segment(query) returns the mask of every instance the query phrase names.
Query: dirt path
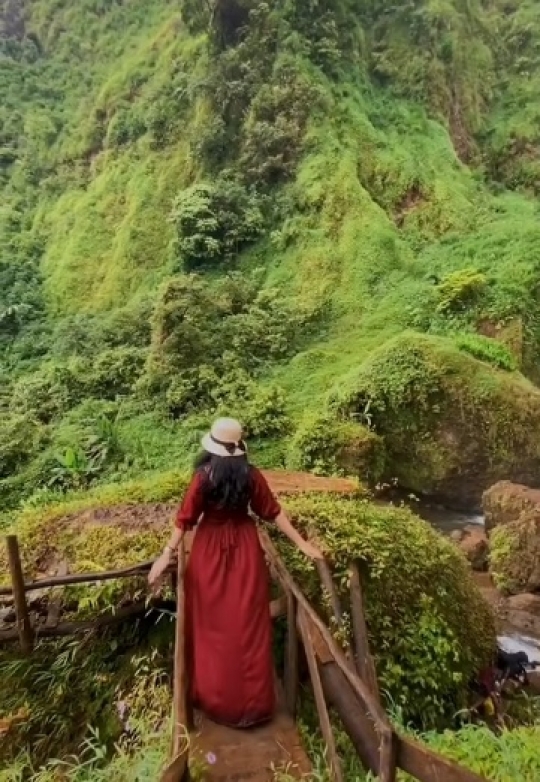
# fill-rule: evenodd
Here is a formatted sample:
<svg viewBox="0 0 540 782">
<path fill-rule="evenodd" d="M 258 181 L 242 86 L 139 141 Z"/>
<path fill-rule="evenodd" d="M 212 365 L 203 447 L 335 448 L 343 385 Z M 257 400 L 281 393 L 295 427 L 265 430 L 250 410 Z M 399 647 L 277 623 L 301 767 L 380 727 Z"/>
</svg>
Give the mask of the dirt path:
<svg viewBox="0 0 540 782">
<path fill-rule="evenodd" d="M 129 503 L 106 507 L 91 508 L 81 512 L 66 515 L 55 523 L 73 531 L 86 529 L 90 526 L 114 526 L 128 533 L 144 530 L 155 530 L 162 526 L 170 525 L 180 497 L 177 502 L 157 503 Z M 325 478 L 298 472 L 264 471 L 265 476 L 276 495 L 283 496 L 312 492 L 343 494 L 350 494 L 356 490 L 357 486 L 353 480 L 338 478 Z"/>
</svg>

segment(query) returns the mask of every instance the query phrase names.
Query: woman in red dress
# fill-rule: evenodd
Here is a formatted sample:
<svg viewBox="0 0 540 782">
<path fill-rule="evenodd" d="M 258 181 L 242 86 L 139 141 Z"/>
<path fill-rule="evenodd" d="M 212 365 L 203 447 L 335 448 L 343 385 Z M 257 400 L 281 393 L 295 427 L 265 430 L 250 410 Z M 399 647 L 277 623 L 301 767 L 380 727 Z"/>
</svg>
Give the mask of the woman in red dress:
<svg viewBox="0 0 540 782">
<path fill-rule="evenodd" d="M 154 588 L 158 586 L 184 533 L 197 526 L 185 575 L 186 603 L 186 635 L 193 703 L 214 721 L 234 727 L 247 727 L 272 719 L 275 703 L 269 577 L 255 522 L 250 512 L 261 519 L 272 522 L 307 556 L 313 559 L 323 558 L 320 550 L 300 536 L 288 520 L 260 471 L 249 464 L 240 424 L 232 419 L 219 419 L 202 441 L 204 451 L 197 463 L 194 475 L 176 517 L 175 529 L 164 551 L 154 564 L 149 576 L 150 585 Z"/>
</svg>

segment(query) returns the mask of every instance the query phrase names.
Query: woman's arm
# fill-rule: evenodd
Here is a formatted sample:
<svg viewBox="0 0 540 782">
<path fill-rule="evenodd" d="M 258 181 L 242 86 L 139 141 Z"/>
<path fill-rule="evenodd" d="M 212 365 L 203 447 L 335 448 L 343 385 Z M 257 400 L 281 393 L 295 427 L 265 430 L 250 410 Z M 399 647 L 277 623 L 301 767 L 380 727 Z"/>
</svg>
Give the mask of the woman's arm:
<svg viewBox="0 0 540 782">
<path fill-rule="evenodd" d="M 304 539 L 294 527 L 283 510 L 279 510 L 281 511 L 275 519 L 275 523 L 279 530 L 295 544 L 301 552 L 312 559 L 319 560 L 324 559 L 324 555 L 318 547 L 312 543 Z"/>
</svg>

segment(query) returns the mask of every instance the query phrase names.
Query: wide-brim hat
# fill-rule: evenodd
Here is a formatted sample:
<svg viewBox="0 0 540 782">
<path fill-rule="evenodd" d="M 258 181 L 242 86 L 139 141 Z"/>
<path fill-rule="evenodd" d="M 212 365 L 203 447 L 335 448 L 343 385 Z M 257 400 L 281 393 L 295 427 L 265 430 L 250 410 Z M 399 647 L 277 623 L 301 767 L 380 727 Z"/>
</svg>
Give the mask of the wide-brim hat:
<svg viewBox="0 0 540 782">
<path fill-rule="evenodd" d="M 205 435 L 201 441 L 202 447 L 210 454 L 221 457 L 234 457 L 245 456 L 247 452 L 247 448 L 243 438 L 243 432 L 241 424 L 237 420 L 230 418 L 220 418 L 214 422 L 210 432 Z"/>
</svg>

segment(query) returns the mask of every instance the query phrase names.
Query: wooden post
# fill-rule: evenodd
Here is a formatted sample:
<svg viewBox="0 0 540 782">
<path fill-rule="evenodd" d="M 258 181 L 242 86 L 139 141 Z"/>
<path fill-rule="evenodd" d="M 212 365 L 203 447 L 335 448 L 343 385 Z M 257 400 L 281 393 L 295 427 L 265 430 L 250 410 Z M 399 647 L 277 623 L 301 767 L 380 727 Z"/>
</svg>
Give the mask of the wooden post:
<svg viewBox="0 0 540 782">
<path fill-rule="evenodd" d="M 344 782 L 339 758 L 336 747 L 326 703 L 314 648 L 303 609 L 299 607 L 298 618 L 310 674 L 321 730 L 328 754 L 328 764 L 333 782 Z"/>
<path fill-rule="evenodd" d="M 31 654 L 33 648 L 34 636 L 27 605 L 24 580 L 17 537 L 14 534 L 6 537 L 8 559 L 11 577 L 17 624 L 21 648 L 23 654 L 27 655 Z"/>
<path fill-rule="evenodd" d="M 297 605 L 296 599 L 292 593 L 288 590 L 287 595 L 287 632 L 285 666 L 284 675 L 285 697 L 287 709 L 294 719 L 296 716 L 296 711 L 299 681 L 298 652 Z"/>
<path fill-rule="evenodd" d="M 388 726 L 380 735 L 379 770 L 379 778 L 380 782 L 396 782 L 396 772 L 397 744 L 393 730 Z"/>
<path fill-rule="evenodd" d="M 171 760 L 160 776 L 160 782 L 189 782 L 190 778 L 188 760 L 189 740 L 188 731 L 191 726 L 191 710 L 188 701 L 188 674 L 186 662 L 185 627 L 185 585 L 184 581 L 185 563 L 185 545 L 182 537 L 178 547 L 176 628 L 174 658 L 173 709 L 173 734 Z"/>
<path fill-rule="evenodd" d="M 339 628 L 342 624 L 343 618 L 342 610 L 340 602 L 330 570 L 326 561 L 324 560 L 317 560 L 316 563 L 317 568 L 323 587 L 327 592 L 330 598 L 331 605 L 334 616 Z"/>
<path fill-rule="evenodd" d="M 363 601 L 363 594 L 360 570 L 358 563 L 354 561 L 350 568 L 350 595 L 352 624 L 358 674 L 380 704 L 380 696 L 375 665 L 369 649 L 369 643 Z"/>
</svg>

